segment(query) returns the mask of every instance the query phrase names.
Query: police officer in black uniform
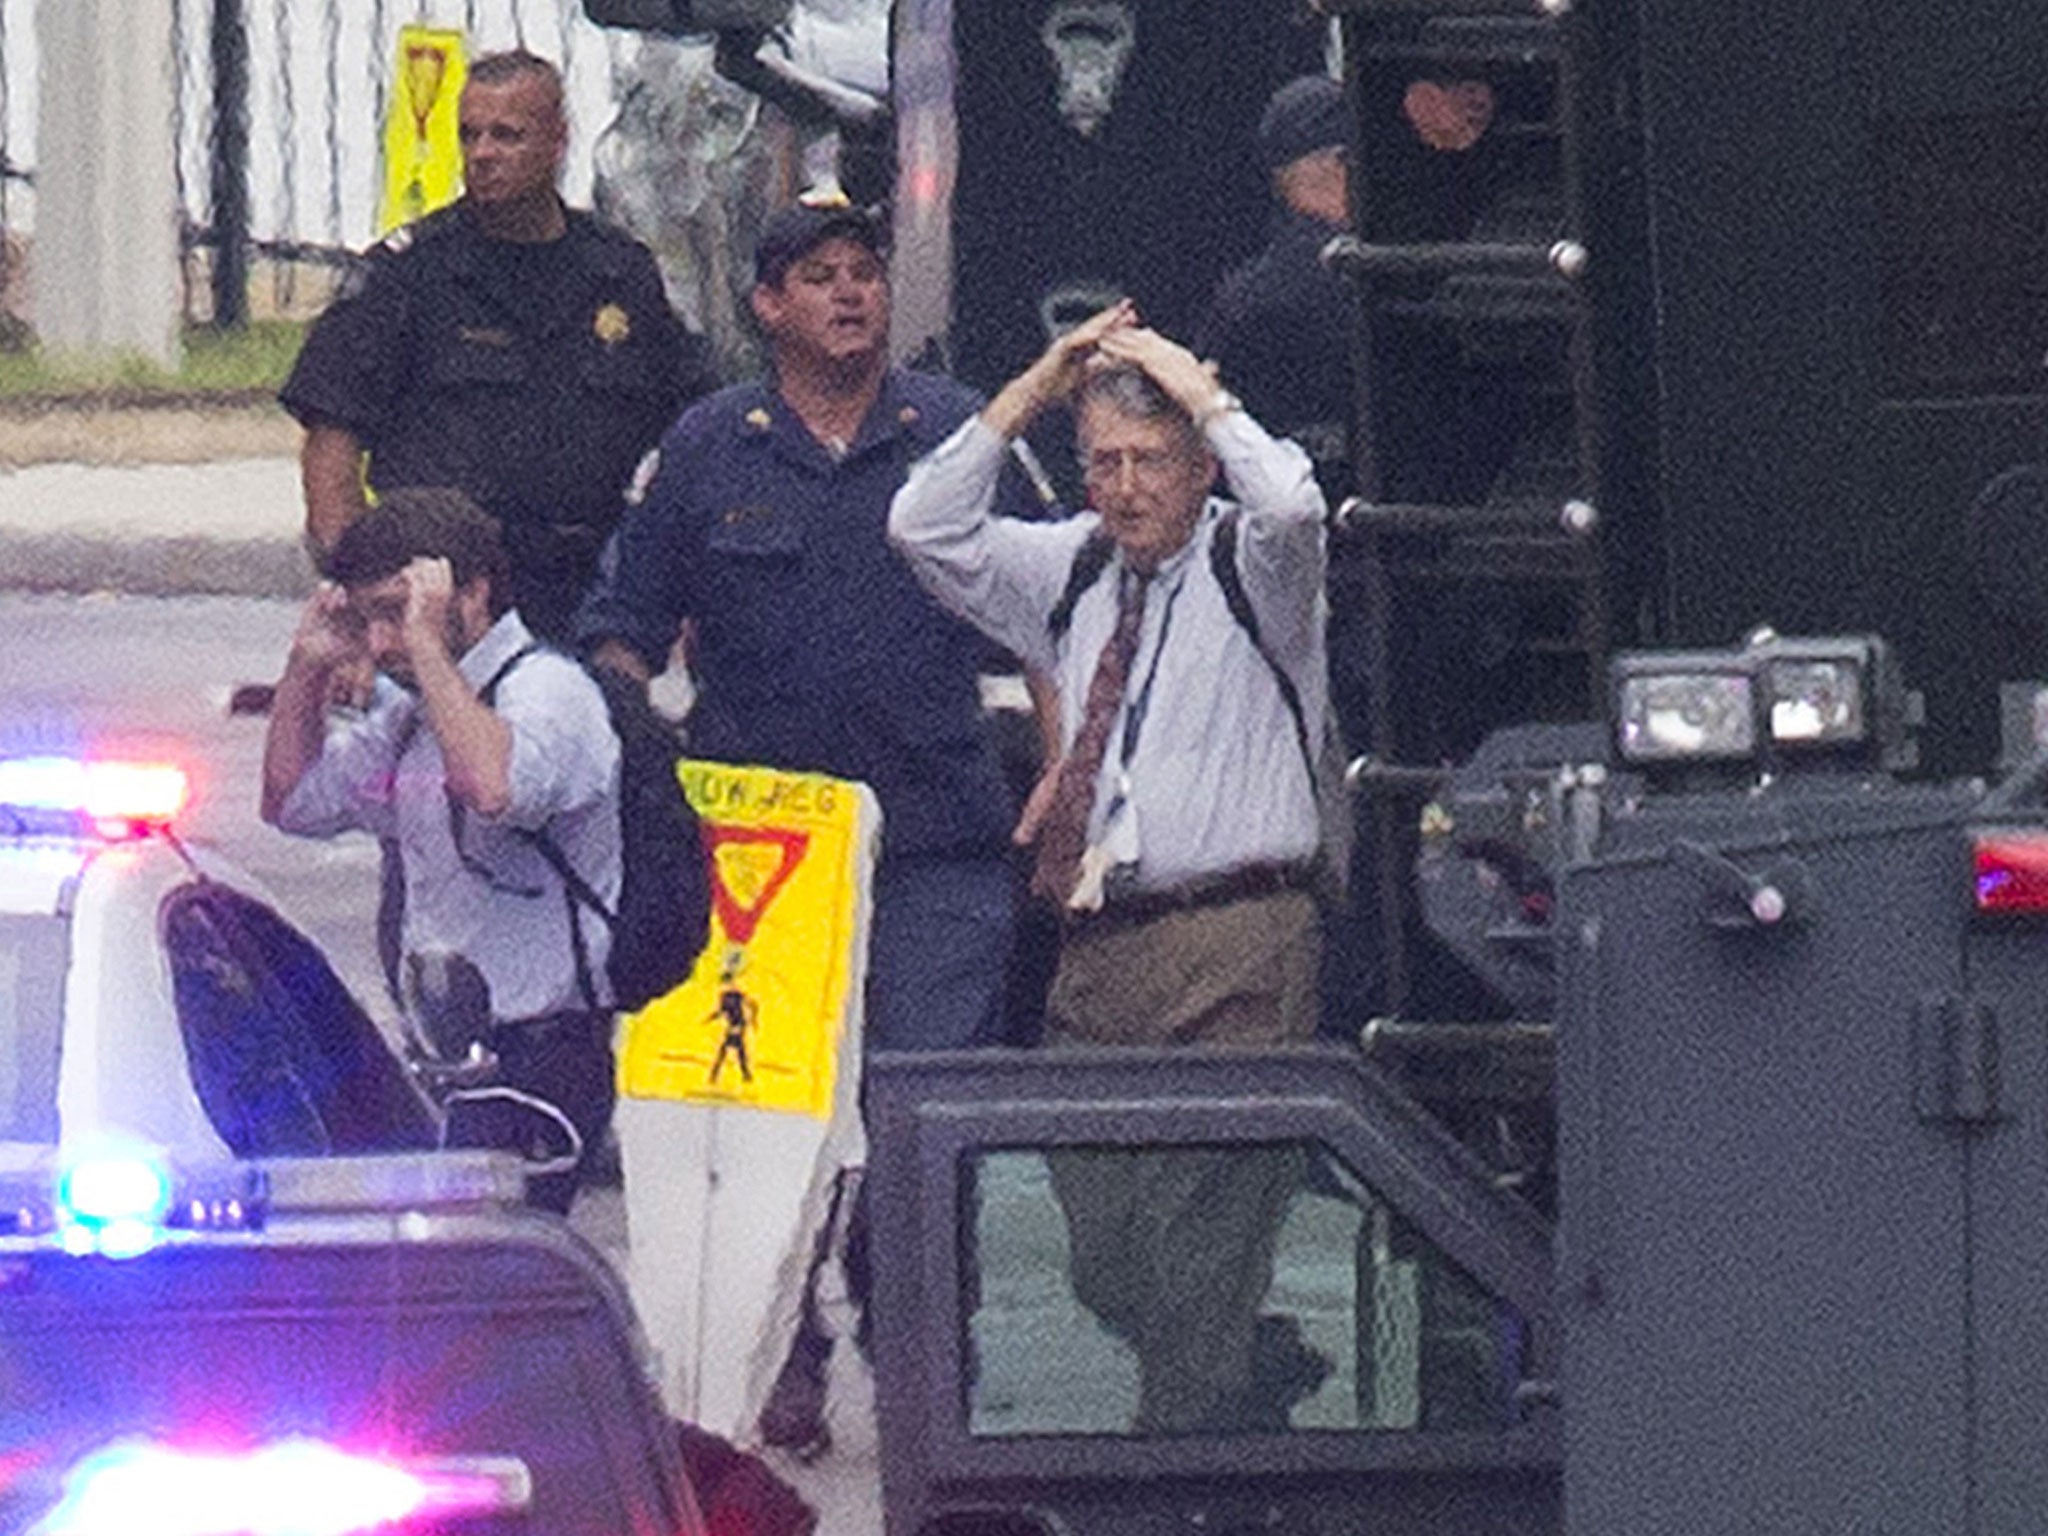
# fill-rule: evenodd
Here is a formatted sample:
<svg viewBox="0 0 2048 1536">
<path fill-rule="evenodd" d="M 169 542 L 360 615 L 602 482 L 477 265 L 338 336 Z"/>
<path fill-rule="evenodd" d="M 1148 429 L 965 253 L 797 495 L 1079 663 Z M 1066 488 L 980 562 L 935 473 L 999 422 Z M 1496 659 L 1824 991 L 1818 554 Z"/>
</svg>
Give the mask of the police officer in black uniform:
<svg viewBox="0 0 2048 1536">
<path fill-rule="evenodd" d="M 1332 507 L 1350 491 L 1346 433 L 1354 407 L 1350 347 L 1350 297 L 1340 277 L 1321 266 L 1322 246 L 1344 229 L 1348 215 L 1348 124 L 1340 85 L 1326 76 L 1307 76 L 1286 83 L 1270 99 L 1257 130 L 1258 150 L 1279 206 L 1267 245 L 1251 262 L 1226 277 L 1197 336 L 1196 352 L 1216 362 L 1225 383 L 1241 397 L 1248 412 L 1276 434 L 1299 442 L 1315 462 L 1319 480 Z"/>
<path fill-rule="evenodd" d="M 312 330 L 280 400 L 307 429 L 301 457 L 309 542 L 323 553 L 364 506 L 364 452 L 371 489 L 447 484 L 463 489 L 501 522 L 511 558 L 515 605 L 538 635 L 563 641 L 638 464 L 683 407 L 710 385 L 704 349 L 670 311 L 651 254 L 623 232 L 562 203 L 554 187 L 567 142 L 561 80 L 555 66 L 527 52 L 507 52 L 475 60 L 458 105 L 466 191 L 461 201 L 388 236 Z"/>
</svg>

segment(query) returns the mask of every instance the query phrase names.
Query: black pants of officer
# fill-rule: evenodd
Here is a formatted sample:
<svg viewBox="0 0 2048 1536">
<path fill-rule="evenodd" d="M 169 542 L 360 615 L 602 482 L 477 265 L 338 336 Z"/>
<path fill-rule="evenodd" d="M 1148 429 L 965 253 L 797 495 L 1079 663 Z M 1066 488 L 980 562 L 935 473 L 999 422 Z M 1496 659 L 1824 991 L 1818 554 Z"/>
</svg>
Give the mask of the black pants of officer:
<svg viewBox="0 0 2048 1536">
<path fill-rule="evenodd" d="M 568 1012 L 539 1019 L 498 1025 L 490 1043 L 500 1062 L 499 1087 L 552 1104 L 574 1125 L 582 1141 L 582 1154 L 575 1168 L 528 1179 L 527 1204 L 566 1215 L 609 1129 L 617 1096 L 610 1042 L 613 1021 L 610 1012 Z M 449 1146 L 488 1147 L 512 1151 L 531 1161 L 547 1161 L 565 1154 L 568 1139 L 547 1115 L 514 1098 L 484 1090 L 490 1096 L 461 1098 L 450 1106 L 447 1140 Z"/>
</svg>

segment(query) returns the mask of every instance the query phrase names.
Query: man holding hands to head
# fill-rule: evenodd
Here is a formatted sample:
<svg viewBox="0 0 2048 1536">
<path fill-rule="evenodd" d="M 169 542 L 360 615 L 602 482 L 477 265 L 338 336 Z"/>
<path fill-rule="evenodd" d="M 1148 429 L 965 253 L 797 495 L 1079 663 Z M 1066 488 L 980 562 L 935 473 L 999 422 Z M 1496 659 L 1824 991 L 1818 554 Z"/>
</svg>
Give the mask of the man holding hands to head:
<svg viewBox="0 0 2048 1536">
<path fill-rule="evenodd" d="M 1312 1033 L 1318 936 L 1309 875 L 1319 839 L 1312 762 L 1325 713 L 1323 501 L 1304 452 L 1267 434 L 1189 351 L 1140 325 L 1123 304 L 1071 331 L 914 469 L 891 509 L 890 536 L 937 599 L 1060 685 L 1064 759 L 1041 832 L 1035 890 L 1062 909 L 1066 925 L 1048 1019 L 1055 1037 L 1114 1043 L 1258 1042 Z M 990 500 L 1008 443 L 1047 407 L 1073 397 L 1090 512 L 1059 523 L 991 517 Z M 1219 462 L 1236 505 L 1209 496 Z"/>
<path fill-rule="evenodd" d="M 1059 684 L 1063 757 L 1041 825 L 1034 889 L 1062 912 L 1062 942 L 1046 1020 L 1050 1043 L 1254 1046 L 1307 1038 L 1315 1029 L 1318 931 L 1310 881 L 1319 830 L 1313 774 L 1325 713 L 1323 500 L 1306 453 L 1260 428 L 1189 351 L 1140 325 L 1126 303 L 1076 327 L 912 470 L 890 513 L 891 538 L 938 600 Z M 1326 1370 L 1279 1321 L 1258 1316 L 1271 1275 L 1274 1236 L 1301 1167 L 1293 1152 L 1092 1148 L 1055 1153 L 1051 1173 L 1070 1226 L 1076 1292 L 1137 1354 L 1140 1431 L 1285 1427 L 1286 1411 Z M 1090 511 L 1056 524 L 992 517 L 995 481 L 1009 441 L 1047 407 L 1072 397 Z M 1219 465 L 1236 504 L 1209 495 Z"/>
<path fill-rule="evenodd" d="M 573 660 L 539 647 L 508 595 L 508 563 L 496 522 L 453 488 L 397 489 L 344 528 L 328 560 L 329 577 L 304 611 L 270 715 L 263 762 L 262 818 L 291 835 L 322 838 L 365 829 L 399 850 L 403 890 L 402 949 L 412 961 L 457 954 L 474 966 L 486 987 L 505 1087 L 545 1101 L 567 1117 L 586 1153 L 599 1145 L 613 1109 L 607 926 L 574 901 L 538 840 L 545 838 L 588 887 L 615 909 L 622 876 L 619 806 L 620 750 L 601 691 Z M 520 1150 L 544 1122 L 515 1112 L 502 1096 L 467 1106 L 450 1140 Z M 368 664 L 378 675 L 367 712 L 330 731 L 326 708 L 335 672 Z M 577 1187 L 579 1167 L 531 1179 L 529 1201 L 566 1214 Z"/>
</svg>

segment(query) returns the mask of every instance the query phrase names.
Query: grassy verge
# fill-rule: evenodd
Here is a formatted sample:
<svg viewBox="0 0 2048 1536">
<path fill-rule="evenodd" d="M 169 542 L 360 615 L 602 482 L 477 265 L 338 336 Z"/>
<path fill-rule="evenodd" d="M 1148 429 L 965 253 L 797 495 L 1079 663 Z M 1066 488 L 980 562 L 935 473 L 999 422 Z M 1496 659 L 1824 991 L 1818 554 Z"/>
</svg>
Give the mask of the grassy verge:
<svg viewBox="0 0 2048 1536">
<path fill-rule="evenodd" d="M 203 326 L 186 329 L 181 363 L 170 371 L 137 357 L 110 359 L 87 366 L 55 366 L 38 351 L 0 353 L 0 403 L 30 406 L 71 400 L 112 401 L 140 406 L 156 403 L 192 405 L 216 396 L 222 404 L 242 403 L 268 396 L 283 382 L 303 340 L 306 326 L 298 321 L 256 321 L 241 331 L 216 331 Z"/>
</svg>

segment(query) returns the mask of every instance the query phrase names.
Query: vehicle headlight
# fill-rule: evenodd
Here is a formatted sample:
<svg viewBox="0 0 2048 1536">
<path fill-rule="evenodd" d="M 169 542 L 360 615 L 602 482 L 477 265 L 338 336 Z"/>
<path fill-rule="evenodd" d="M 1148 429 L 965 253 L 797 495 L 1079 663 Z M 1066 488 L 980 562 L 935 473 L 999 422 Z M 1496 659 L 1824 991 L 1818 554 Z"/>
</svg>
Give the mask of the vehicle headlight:
<svg viewBox="0 0 2048 1536">
<path fill-rule="evenodd" d="M 1861 740 L 1865 734 L 1862 666 L 1855 661 L 1782 661 L 1771 663 L 1768 672 L 1772 740 L 1784 745 L 1845 743 Z"/>
<path fill-rule="evenodd" d="M 1771 735 L 1776 745 L 1793 750 L 1837 748 L 1867 741 L 1875 729 L 1878 704 L 1874 697 L 1889 681 L 1887 648 L 1876 637 L 1783 638 L 1767 631 L 1751 639 L 1751 648 L 1762 660 L 1768 692 Z"/>
<path fill-rule="evenodd" d="M 1680 670 L 1627 673 L 1618 678 L 1615 697 L 1617 742 L 1624 761 L 1643 763 L 1744 759 L 1754 755 L 1758 745 L 1757 681 L 1746 672 L 1734 670 Z"/>
<path fill-rule="evenodd" d="M 1649 768 L 1752 761 L 1759 771 L 1785 770 L 1809 761 L 1813 766 L 1900 770 L 1914 764 L 1910 729 L 1921 722 L 1918 697 L 1905 690 L 1886 644 L 1876 636 L 1784 637 L 1765 627 L 1750 633 L 1740 647 L 1726 651 L 1634 652 L 1615 657 L 1610 674 L 1617 750 L 1623 761 Z"/>
</svg>

